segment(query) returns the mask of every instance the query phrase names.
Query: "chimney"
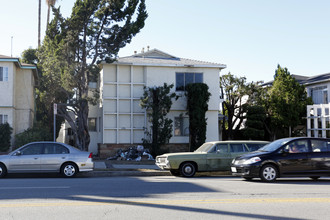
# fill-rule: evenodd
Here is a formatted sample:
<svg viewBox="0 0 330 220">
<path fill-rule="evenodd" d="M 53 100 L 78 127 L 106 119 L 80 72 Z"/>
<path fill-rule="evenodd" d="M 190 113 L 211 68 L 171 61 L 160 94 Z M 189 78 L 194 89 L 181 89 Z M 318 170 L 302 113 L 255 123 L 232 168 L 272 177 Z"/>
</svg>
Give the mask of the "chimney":
<svg viewBox="0 0 330 220">
<path fill-rule="evenodd" d="M 143 47 L 141 53 L 144 53 L 144 49 Z"/>
</svg>

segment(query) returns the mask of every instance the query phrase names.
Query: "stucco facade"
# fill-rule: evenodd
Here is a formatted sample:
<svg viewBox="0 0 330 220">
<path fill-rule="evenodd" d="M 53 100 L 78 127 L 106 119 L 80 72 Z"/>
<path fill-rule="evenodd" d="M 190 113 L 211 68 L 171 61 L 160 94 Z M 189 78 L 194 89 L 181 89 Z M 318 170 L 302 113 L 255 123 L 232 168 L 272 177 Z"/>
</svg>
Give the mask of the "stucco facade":
<svg viewBox="0 0 330 220">
<path fill-rule="evenodd" d="M 176 57 L 155 49 L 140 54 L 136 54 L 132 56 L 120 58 L 115 62 L 110 64 L 102 63 L 99 84 L 101 100 L 98 106 L 90 106 L 89 118 L 96 119 L 96 127 L 95 131 L 90 131 L 91 138 L 90 151 L 97 153 L 97 147 L 101 144 L 115 145 L 126 144 L 140 144 L 145 136 L 145 128 L 150 129 L 150 124 L 147 118 L 146 111 L 140 107 L 139 103 L 145 87 L 163 86 L 164 83 L 170 84 L 174 84 L 173 92 L 181 96 L 178 100 L 174 102 L 168 117 L 173 120 L 174 126 L 173 136 L 170 140 L 170 143 L 189 143 L 189 136 L 184 130 L 180 131 L 183 122 L 181 122 L 182 118 L 187 118 L 186 114 L 186 99 L 183 91 L 176 90 L 178 81 L 177 74 L 181 74 L 185 80 L 189 77 L 194 80 L 198 74 L 198 79 L 209 86 L 209 91 L 211 95 L 208 105 L 210 110 L 206 113 L 207 121 L 207 137 L 206 141 L 211 141 L 218 140 L 219 136 L 218 126 L 219 104 L 220 100 L 219 95 L 219 78 L 220 70 L 226 67 L 225 65 L 200 61 L 185 59 Z"/>
<path fill-rule="evenodd" d="M 0 92 L 3 96 L 0 96 L 0 115 L 2 120 L 0 123 L 8 122 L 13 129 L 13 135 L 20 133 L 29 128 L 33 125 L 35 107 L 34 90 L 36 82 L 37 76 L 37 71 L 36 67 L 32 65 L 24 64 L 20 63 L 19 59 L 0 55 Z M 12 143 L 14 141 L 12 138 Z"/>
</svg>

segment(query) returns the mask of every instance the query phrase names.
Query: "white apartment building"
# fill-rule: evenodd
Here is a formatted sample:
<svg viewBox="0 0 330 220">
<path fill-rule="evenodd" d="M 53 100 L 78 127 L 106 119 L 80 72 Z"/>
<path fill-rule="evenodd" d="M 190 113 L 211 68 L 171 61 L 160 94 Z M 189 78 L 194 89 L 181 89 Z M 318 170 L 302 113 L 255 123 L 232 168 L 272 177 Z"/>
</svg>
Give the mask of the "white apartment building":
<svg viewBox="0 0 330 220">
<path fill-rule="evenodd" d="M 34 65 L 24 64 L 20 62 L 18 58 L 16 58 L 0 55 L 0 93 L 2 94 L 0 97 L 0 123 L 4 123 L 8 122 L 13 129 L 13 135 L 20 133 L 29 128 L 33 125 L 35 110 L 35 92 L 34 88 L 37 81 L 37 69 Z M 14 140 L 12 138 L 12 145 Z"/>
<path fill-rule="evenodd" d="M 142 138 L 145 138 L 145 128 L 149 129 L 150 125 L 147 120 L 146 111 L 140 107 L 140 99 L 143 95 L 144 87 L 163 86 L 164 83 L 170 84 L 174 84 L 173 92 L 181 96 L 177 101 L 173 100 L 174 102 L 168 117 L 173 120 L 173 136 L 169 142 L 174 144 L 189 143 L 188 117 L 186 114 L 186 99 L 184 95 L 184 86 L 189 83 L 200 82 L 206 83 L 209 87 L 209 91 L 211 95 L 208 105 L 208 110 L 206 114 L 207 120 L 207 141 L 219 140 L 219 131 L 218 120 L 220 99 L 219 94 L 219 72 L 227 66 L 220 64 L 193 60 L 176 57 L 156 49 L 126 57 L 118 58 L 116 62 L 109 64 L 105 62 L 101 64 L 101 69 L 99 86 L 100 92 L 100 102 L 98 106 L 90 106 L 89 119 L 89 123 L 91 139 L 89 150 L 97 154 L 100 146 L 107 147 L 122 145 L 133 145 L 142 143 Z"/>
</svg>

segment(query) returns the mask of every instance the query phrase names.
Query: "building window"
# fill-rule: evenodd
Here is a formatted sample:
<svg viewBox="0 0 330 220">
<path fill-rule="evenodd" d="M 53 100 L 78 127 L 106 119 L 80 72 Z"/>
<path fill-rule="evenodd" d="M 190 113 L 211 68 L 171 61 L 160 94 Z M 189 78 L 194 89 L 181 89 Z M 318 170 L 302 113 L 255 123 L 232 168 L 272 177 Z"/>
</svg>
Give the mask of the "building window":
<svg viewBox="0 0 330 220">
<path fill-rule="evenodd" d="M 0 114 L 0 124 L 3 124 L 8 123 L 8 115 L 4 115 Z"/>
<path fill-rule="evenodd" d="M 323 87 L 319 87 L 311 88 L 310 90 L 310 94 L 315 105 L 316 104 L 327 104 L 328 102 L 328 95 L 327 86 L 321 86 Z"/>
<path fill-rule="evenodd" d="M 8 67 L 0 67 L 0 81 L 8 81 Z"/>
<path fill-rule="evenodd" d="M 88 125 L 89 131 L 93 131 L 96 132 L 97 131 L 96 128 L 96 124 L 97 118 L 88 118 Z"/>
<path fill-rule="evenodd" d="M 185 91 L 185 88 L 188 84 L 193 83 L 203 83 L 203 73 L 176 73 L 176 91 Z"/>
<path fill-rule="evenodd" d="M 189 136 L 189 118 L 185 117 L 175 117 L 175 124 L 174 135 L 177 136 Z"/>
<path fill-rule="evenodd" d="M 89 82 L 89 89 L 96 89 L 97 87 L 97 82 Z"/>
</svg>

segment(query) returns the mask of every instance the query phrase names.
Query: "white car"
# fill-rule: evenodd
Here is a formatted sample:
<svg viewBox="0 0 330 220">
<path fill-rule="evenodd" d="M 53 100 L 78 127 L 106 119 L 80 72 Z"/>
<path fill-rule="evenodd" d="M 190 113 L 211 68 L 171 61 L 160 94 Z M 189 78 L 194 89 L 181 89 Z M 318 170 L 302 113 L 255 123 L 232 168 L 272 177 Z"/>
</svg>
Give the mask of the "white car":
<svg viewBox="0 0 330 220">
<path fill-rule="evenodd" d="M 93 171 L 94 165 L 92 158 L 92 153 L 82 151 L 66 144 L 54 142 L 33 142 L 25 145 L 6 155 L 0 155 L 0 178 L 5 176 L 8 173 L 42 173 L 59 172 L 65 177 L 73 177 L 79 172 Z"/>
</svg>

